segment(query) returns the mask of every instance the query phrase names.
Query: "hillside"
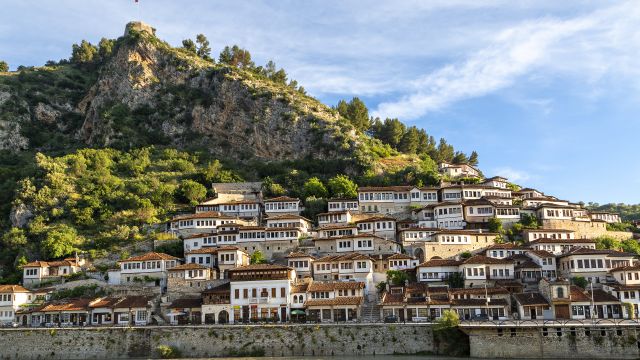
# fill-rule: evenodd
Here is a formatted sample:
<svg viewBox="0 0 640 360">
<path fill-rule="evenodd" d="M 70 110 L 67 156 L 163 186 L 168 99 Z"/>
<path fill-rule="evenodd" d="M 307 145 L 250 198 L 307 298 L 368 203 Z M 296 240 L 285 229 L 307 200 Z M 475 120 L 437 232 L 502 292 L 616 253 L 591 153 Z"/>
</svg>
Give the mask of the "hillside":
<svg viewBox="0 0 640 360">
<path fill-rule="evenodd" d="M 0 228 L 3 232 L 0 256 L 0 281 L 5 282 L 15 275 L 16 266 L 27 260 L 59 257 L 78 249 L 98 256 L 103 251 L 118 252 L 136 242 L 153 239 L 155 227 L 174 213 L 187 210 L 195 200 L 204 197 L 211 181 L 267 180 L 267 193 L 309 197 L 308 208 L 318 210 L 324 202 L 315 198 L 334 194 L 309 192 L 304 185 L 315 178 L 328 187 L 328 180 L 338 174 L 345 174 L 360 185 L 383 184 L 437 184 L 440 180 L 435 161 L 466 161 L 470 159 L 441 139 L 439 145 L 422 130 L 406 126 L 396 119 L 369 119 L 367 109 L 357 98 L 332 108 L 311 97 L 293 81 L 288 83 L 283 69 L 272 75 L 262 67 L 247 61 L 248 51 L 234 47 L 224 49 L 219 62 L 184 47 L 173 47 L 156 37 L 153 29 L 141 23 L 130 23 L 122 37 L 113 40 L 103 39 L 98 48 L 86 42 L 73 46 L 72 58 L 0 74 Z M 223 56 L 245 56 L 239 61 L 223 61 Z"/>
</svg>

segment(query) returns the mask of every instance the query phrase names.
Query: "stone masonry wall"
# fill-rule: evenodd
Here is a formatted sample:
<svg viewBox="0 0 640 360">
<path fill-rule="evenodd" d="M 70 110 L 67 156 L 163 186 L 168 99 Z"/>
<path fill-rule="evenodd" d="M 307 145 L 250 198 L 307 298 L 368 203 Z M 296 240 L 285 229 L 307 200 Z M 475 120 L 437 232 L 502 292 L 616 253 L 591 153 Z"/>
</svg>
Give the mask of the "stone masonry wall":
<svg viewBox="0 0 640 360">
<path fill-rule="evenodd" d="M 504 327 L 501 336 L 496 329 L 464 329 L 469 334 L 470 348 L 470 356 L 480 358 L 523 358 L 556 359 L 563 358 L 586 359 L 635 359 L 640 356 L 637 329 L 632 327 L 624 328 L 608 328 L 604 330 L 597 328 L 547 328 L 546 336 L 541 327 L 527 329 L 517 328 L 513 334 L 510 328 Z"/>
<path fill-rule="evenodd" d="M 223 356 L 257 356 L 346 355 L 403 354 L 430 353 L 434 352 L 433 334 L 430 325 L 389 325 L 377 324 L 373 325 L 349 324 L 328 325 L 250 326 L 202 326 L 118 328 L 52 329 L 0 329 L 0 359 L 119 359 L 137 357 L 159 357 L 156 348 L 160 345 L 173 346 L 179 350 L 183 357 L 200 358 Z"/>
<path fill-rule="evenodd" d="M 620 240 L 632 239 L 633 235 L 631 232 L 619 231 L 607 231 L 605 222 L 585 222 L 566 220 L 542 220 L 542 227 L 546 229 L 563 229 L 576 231 L 575 236 L 578 239 L 582 238 L 593 239 L 604 235 L 613 237 Z"/>
</svg>

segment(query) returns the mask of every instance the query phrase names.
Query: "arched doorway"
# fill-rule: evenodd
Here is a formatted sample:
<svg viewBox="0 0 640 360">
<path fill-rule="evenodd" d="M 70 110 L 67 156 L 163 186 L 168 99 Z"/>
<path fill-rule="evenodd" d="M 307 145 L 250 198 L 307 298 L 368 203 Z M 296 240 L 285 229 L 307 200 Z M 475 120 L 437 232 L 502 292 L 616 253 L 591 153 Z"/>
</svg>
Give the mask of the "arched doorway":
<svg viewBox="0 0 640 360">
<path fill-rule="evenodd" d="M 218 314 L 218 323 L 221 324 L 227 324 L 229 321 L 229 315 L 227 311 L 223 310 Z"/>
<path fill-rule="evenodd" d="M 419 263 L 423 263 L 425 260 L 424 251 L 422 248 L 418 248 L 414 250 L 414 256 L 418 259 Z"/>
</svg>

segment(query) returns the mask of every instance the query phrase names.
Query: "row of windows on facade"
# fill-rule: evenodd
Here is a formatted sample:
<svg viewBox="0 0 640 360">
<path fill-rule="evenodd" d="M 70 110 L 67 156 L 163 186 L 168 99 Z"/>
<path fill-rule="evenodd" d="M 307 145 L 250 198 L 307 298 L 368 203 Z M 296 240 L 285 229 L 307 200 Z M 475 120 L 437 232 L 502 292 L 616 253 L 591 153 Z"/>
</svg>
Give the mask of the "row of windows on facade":
<svg viewBox="0 0 640 360">
<path fill-rule="evenodd" d="M 290 260 L 289 260 L 288 264 L 290 267 L 299 268 L 308 268 L 309 266 L 309 261 L 305 260 L 298 261 Z"/>
<path fill-rule="evenodd" d="M 282 210 L 297 210 L 298 208 L 298 203 L 296 202 L 288 202 L 286 203 L 279 202 L 275 203 L 269 203 L 265 204 L 265 211 Z"/>
<path fill-rule="evenodd" d="M 188 274 L 187 277 L 189 278 L 200 277 L 204 277 L 204 270 L 188 270 Z M 182 278 L 183 273 L 181 272 L 177 273 L 174 273 L 170 274 L 170 277 L 177 278 Z"/>
<path fill-rule="evenodd" d="M 161 268 L 161 261 L 147 261 L 145 262 L 128 262 L 122 263 L 122 270 L 147 269 L 152 270 Z M 166 269 L 176 266 L 176 261 L 172 260 L 170 261 L 166 261 L 165 266 L 168 268 Z"/>
<path fill-rule="evenodd" d="M 603 263 L 603 259 L 580 259 L 576 260 L 572 260 L 568 262 L 562 262 L 562 270 L 575 269 L 585 269 L 594 268 L 594 269 L 601 268 L 599 269 L 608 268 L 606 269 L 630 265 L 628 260 L 612 260 L 606 259 Z"/>
<path fill-rule="evenodd" d="M 449 221 L 439 221 L 438 223 L 440 228 L 444 228 L 463 227 L 465 223 L 465 222 L 461 220 L 451 220 Z"/>
<path fill-rule="evenodd" d="M 234 289 L 234 299 L 249 299 L 249 293 L 251 293 L 251 298 L 257 298 L 259 293 L 261 298 L 268 298 L 271 293 L 271 298 L 277 298 L 277 288 L 252 288 L 250 289 L 246 288 L 239 291 L 242 289 Z M 286 290 L 283 286 L 280 290 L 280 298 L 286 298 Z"/>
<path fill-rule="evenodd" d="M 392 230 L 394 229 L 394 223 L 390 221 L 386 221 L 382 222 L 375 222 L 375 229 L 378 230 L 383 230 L 387 229 Z M 357 225 L 359 230 L 372 230 L 373 228 L 373 223 L 360 223 Z"/>
<path fill-rule="evenodd" d="M 358 202 L 336 203 L 329 202 L 328 207 L 330 209 L 336 210 L 347 209 L 358 209 Z"/>
<path fill-rule="evenodd" d="M 350 270 L 353 269 L 353 262 L 341 262 L 339 265 L 335 263 L 329 264 L 328 263 L 316 264 L 316 271 L 328 271 L 334 269 Z M 369 268 L 366 261 L 356 261 L 356 269 L 365 269 Z"/>
<path fill-rule="evenodd" d="M 547 209 L 546 213 L 548 217 L 571 217 L 573 214 L 574 213 L 570 210 L 555 210 Z"/>
<path fill-rule="evenodd" d="M 419 192 L 413 192 L 409 195 L 408 193 L 390 193 L 360 193 L 358 198 L 362 201 L 390 200 L 408 200 L 409 198 L 419 200 L 421 197 Z M 437 201 L 437 192 L 425 192 L 421 194 L 423 200 L 430 200 Z M 354 203 L 357 206 L 358 205 Z"/>
<path fill-rule="evenodd" d="M 557 239 L 561 239 L 563 238 L 562 233 L 554 233 L 550 234 L 546 233 L 531 233 L 533 238 L 533 239 L 544 238 Z M 570 235 L 571 234 L 567 233 L 565 238 L 568 239 L 570 239 Z"/>
<path fill-rule="evenodd" d="M 372 240 L 358 240 L 357 243 L 357 248 L 373 248 L 373 244 Z M 338 241 L 338 248 L 341 249 L 348 248 L 352 248 L 352 242 L 350 241 Z"/>
</svg>

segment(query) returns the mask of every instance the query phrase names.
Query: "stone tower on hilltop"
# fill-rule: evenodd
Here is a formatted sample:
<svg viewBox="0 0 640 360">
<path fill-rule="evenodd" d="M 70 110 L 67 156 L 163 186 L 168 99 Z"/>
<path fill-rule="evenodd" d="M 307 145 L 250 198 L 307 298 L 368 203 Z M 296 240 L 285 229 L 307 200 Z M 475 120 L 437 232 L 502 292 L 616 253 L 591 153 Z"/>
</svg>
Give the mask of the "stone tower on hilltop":
<svg viewBox="0 0 640 360">
<path fill-rule="evenodd" d="M 155 36 L 155 33 L 156 29 L 149 25 L 141 21 L 133 21 L 126 24 L 124 35 L 126 36 L 132 30 L 134 30 L 140 32 L 146 32 L 150 34 Z"/>
</svg>

